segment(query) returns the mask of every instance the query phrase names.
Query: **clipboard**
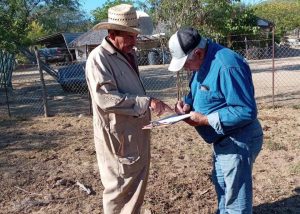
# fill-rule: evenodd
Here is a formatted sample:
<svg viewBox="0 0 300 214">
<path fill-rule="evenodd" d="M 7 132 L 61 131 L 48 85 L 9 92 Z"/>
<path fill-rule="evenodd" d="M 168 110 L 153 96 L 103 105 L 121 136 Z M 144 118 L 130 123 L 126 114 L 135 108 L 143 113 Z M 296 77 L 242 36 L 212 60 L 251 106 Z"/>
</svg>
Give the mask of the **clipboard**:
<svg viewBox="0 0 300 214">
<path fill-rule="evenodd" d="M 173 115 L 172 115 L 162 118 L 158 120 L 151 121 L 150 124 L 147 125 L 142 128 L 143 129 L 150 129 L 158 127 L 162 127 L 166 126 L 171 125 L 185 119 L 190 117 L 191 116 L 190 114 L 186 114 L 180 115 L 175 114 Z"/>
</svg>

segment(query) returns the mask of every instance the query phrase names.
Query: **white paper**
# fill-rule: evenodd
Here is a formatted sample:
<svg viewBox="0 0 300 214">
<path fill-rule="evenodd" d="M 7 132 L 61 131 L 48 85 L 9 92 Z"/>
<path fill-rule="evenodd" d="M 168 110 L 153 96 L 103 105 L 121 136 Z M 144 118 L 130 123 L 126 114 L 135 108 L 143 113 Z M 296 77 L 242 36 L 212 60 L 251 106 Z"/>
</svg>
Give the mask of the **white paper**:
<svg viewBox="0 0 300 214">
<path fill-rule="evenodd" d="M 152 122 L 148 125 L 143 127 L 143 129 L 150 129 L 157 126 L 161 126 L 170 125 L 185 119 L 190 117 L 190 114 L 179 115 L 175 114 L 175 115 L 168 116 L 164 118 L 154 121 L 150 121 Z"/>
<path fill-rule="evenodd" d="M 173 115 L 157 120 L 156 122 L 164 124 L 172 124 L 178 122 L 182 120 L 190 117 L 190 114 L 179 115 L 175 114 L 177 115 Z"/>
</svg>

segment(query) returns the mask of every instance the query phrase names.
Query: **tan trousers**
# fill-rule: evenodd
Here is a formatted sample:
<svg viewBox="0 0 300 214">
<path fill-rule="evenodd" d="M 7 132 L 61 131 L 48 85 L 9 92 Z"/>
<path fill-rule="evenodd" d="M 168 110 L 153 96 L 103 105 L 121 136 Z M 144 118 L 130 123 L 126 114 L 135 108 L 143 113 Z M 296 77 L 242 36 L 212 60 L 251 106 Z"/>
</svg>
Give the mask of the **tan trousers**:
<svg viewBox="0 0 300 214">
<path fill-rule="evenodd" d="M 119 158 L 114 152 L 111 145 L 111 137 L 109 133 L 105 132 L 98 132 L 94 138 L 98 164 L 100 173 L 101 181 L 104 187 L 103 196 L 103 206 L 104 214 L 139 214 L 144 198 L 149 173 L 150 157 L 150 133 L 146 132 L 142 140 L 147 139 L 143 142 L 139 142 L 138 145 L 141 152 L 138 160 L 132 161 L 123 158 Z"/>
</svg>

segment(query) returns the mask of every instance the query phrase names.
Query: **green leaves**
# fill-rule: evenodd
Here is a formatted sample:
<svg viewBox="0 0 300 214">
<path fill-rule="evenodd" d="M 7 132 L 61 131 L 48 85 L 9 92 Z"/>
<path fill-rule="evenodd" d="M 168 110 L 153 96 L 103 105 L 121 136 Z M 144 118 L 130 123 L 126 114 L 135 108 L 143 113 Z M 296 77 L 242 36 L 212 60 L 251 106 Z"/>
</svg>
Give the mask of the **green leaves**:
<svg viewBox="0 0 300 214">
<path fill-rule="evenodd" d="M 10 52 L 15 52 L 18 50 L 18 46 L 27 46 L 31 44 L 33 40 L 37 38 L 36 36 L 42 35 L 46 33 L 53 33 L 63 31 L 70 31 L 75 27 L 74 31 L 77 31 L 76 26 L 88 26 L 85 24 L 89 22 L 89 20 L 85 18 L 85 14 L 78 9 L 80 5 L 78 0 L 0 0 L 0 48 Z"/>
<path fill-rule="evenodd" d="M 236 1 L 220 0 L 217 1 L 213 0 L 178 0 L 174 2 L 173 0 L 148 0 L 151 9 L 153 18 L 158 22 L 163 22 L 167 24 L 167 29 L 170 29 L 170 33 L 174 32 L 179 28 L 185 26 L 192 26 L 200 31 L 204 35 L 214 38 L 227 37 L 231 35 L 257 32 L 257 27 L 256 22 L 257 18 L 254 14 L 253 10 Z"/>
<path fill-rule="evenodd" d="M 107 0 L 103 5 L 102 7 L 99 7 L 92 11 L 93 21 L 94 19 L 94 24 L 95 24 L 107 19 L 108 17 L 108 9 L 113 6 L 123 3 L 132 4 L 133 6 L 134 2 L 135 1 L 129 0 L 124 1 L 120 0 L 116 0 L 112 1 L 111 0 Z"/>
<path fill-rule="evenodd" d="M 260 17 L 271 21 L 275 24 L 276 30 L 276 32 L 282 36 L 288 31 L 297 28 L 299 28 L 300 24 L 300 1 L 298 0 L 279 0 L 275 1 L 273 0 L 269 0 L 254 6 L 254 8 L 255 14 Z"/>
<path fill-rule="evenodd" d="M 3 49 L 10 52 L 15 52 L 17 43 L 21 43 L 26 42 L 26 32 L 27 26 L 26 22 L 27 18 L 25 13 L 19 10 L 18 9 L 21 5 L 19 1 L 7 0 L 5 0 L 1 2 L 0 7 L 0 14 L 1 18 L 0 25 L 0 49 Z"/>
</svg>

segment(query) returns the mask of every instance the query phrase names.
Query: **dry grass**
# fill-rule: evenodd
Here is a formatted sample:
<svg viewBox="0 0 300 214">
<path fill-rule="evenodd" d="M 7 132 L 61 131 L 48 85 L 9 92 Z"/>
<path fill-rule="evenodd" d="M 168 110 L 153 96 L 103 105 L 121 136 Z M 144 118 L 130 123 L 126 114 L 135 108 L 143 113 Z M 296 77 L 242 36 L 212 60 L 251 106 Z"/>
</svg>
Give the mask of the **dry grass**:
<svg viewBox="0 0 300 214">
<path fill-rule="evenodd" d="M 25 213 L 56 214 L 85 213 L 94 214 L 102 213 L 101 206 L 102 190 L 93 143 L 92 126 L 92 118 L 76 112 L 88 112 L 88 103 L 80 96 L 75 97 L 64 94 L 56 94 L 51 97 L 50 105 L 54 106 L 54 116 L 49 118 L 37 117 L 28 118 L 21 115 L 10 119 L 0 112 L 0 183 L 1 187 L 0 198 L 0 213 Z M 254 212 L 262 214 L 273 214 L 300 213 L 300 106 L 299 102 L 300 80 L 299 57 L 291 61 L 285 60 L 278 61 L 279 68 L 275 78 L 277 86 L 275 93 L 276 108 L 272 109 L 272 88 L 270 84 L 272 77 L 270 70 L 271 61 L 249 62 L 254 71 L 253 76 L 259 106 L 259 117 L 264 130 L 264 146 L 254 166 Z M 160 129 L 152 129 L 152 156 L 149 183 L 145 199 L 145 206 L 157 214 L 176 213 L 213 213 L 216 206 L 216 197 L 210 176 L 211 170 L 211 147 L 202 141 L 193 128 L 181 122 L 174 125 Z M 141 70 L 154 78 L 152 82 L 157 82 L 159 76 L 161 82 L 166 82 L 170 76 L 166 75 L 166 66 L 152 66 Z M 171 104 L 176 100 L 173 87 L 169 89 L 153 88 L 153 93 L 163 92 L 162 98 Z M 93 190 L 93 194 L 89 195 L 82 191 L 75 184 L 77 180 Z M 292 69 L 283 71 L 286 67 L 286 63 L 292 64 Z M 157 75 L 161 70 L 164 75 Z M 52 89 L 56 89 L 54 84 Z"/>
</svg>

